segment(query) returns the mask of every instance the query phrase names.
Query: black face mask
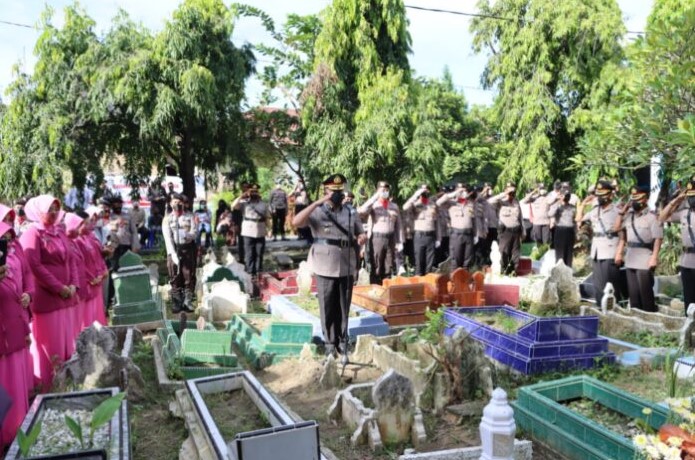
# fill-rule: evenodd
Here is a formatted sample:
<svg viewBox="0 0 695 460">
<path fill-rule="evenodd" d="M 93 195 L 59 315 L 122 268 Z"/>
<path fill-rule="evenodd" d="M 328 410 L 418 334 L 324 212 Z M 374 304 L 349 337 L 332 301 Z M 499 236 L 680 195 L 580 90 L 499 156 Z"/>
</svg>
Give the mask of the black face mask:
<svg viewBox="0 0 695 460">
<path fill-rule="evenodd" d="M 516 195 L 515 192 L 510 192 L 512 193 L 508 193 L 508 198 L 510 201 L 514 199 Z"/>
<path fill-rule="evenodd" d="M 692 197 L 688 197 L 688 203 L 690 208 L 695 208 L 695 196 L 690 196 Z"/>
<path fill-rule="evenodd" d="M 18 216 L 23 217 L 25 216 L 25 212 L 23 208 L 20 208 L 17 212 Z"/>
<path fill-rule="evenodd" d="M 118 214 L 120 214 L 122 210 L 122 208 L 120 207 L 113 207 L 113 213 Z"/>
<path fill-rule="evenodd" d="M 175 207 L 175 209 L 179 212 L 183 211 L 184 209 L 184 208 L 183 204 L 177 204 Z"/>
<path fill-rule="evenodd" d="M 644 203 L 636 201 L 633 201 L 631 204 L 633 210 L 635 211 L 639 211 L 643 209 L 644 207 Z"/>
<path fill-rule="evenodd" d="M 598 200 L 598 204 L 601 206 L 603 206 L 609 203 L 610 202 L 609 198 L 605 197 L 599 197 Z"/>
<path fill-rule="evenodd" d="M 334 191 L 331 196 L 331 202 L 336 206 L 337 206 L 341 205 L 345 196 L 343 192 L 338 191 Z"/>
<path fill-rule="evenodd" d="M 468 194 L 467 199 L 470 200 L 475 200 L 477 197 L 477 192 L 472 192 Z"/>
<path fill-rule="evenodd" d="M 420 196 L 423 198 L 427 198 L 429 197 L 429 193 L 427 192 L 423 192 Z"/>
</svg>

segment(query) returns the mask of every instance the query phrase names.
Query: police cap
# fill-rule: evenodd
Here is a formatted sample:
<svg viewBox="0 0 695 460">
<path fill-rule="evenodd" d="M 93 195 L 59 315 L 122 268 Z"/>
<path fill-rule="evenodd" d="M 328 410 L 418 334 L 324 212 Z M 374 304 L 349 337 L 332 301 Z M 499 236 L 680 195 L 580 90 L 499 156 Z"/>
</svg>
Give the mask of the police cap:
<svg viewBox="0 0 695 460">
<path fill-rule="evenodd" d="M 344 190 L 345 186 L 346 180 L 345 176 L 341 174 L 333 174 L 324 180 L 322 184 L 330 190 L 339 191 Z"/>
</svg>

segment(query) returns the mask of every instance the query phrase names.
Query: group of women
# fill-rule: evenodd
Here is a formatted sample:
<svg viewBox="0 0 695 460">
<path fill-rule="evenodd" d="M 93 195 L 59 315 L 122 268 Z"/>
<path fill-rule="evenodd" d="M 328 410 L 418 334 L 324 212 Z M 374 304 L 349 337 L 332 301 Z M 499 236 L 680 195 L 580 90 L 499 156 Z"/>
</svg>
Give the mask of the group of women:
<svg viewBox="0 0 695 460">
<path fill-rule="evenodd" d="M 92 207 L 79 214 L 62 212 L 60 201 L 49 195 L 41 195 L 28 200 L 23 210 L 29 223 L 18 230 L 15 226 L 15 209 L 0 204 L 0 240 L 6 240 L 0 247 L 6 248 L 0 256 L 0 385 L 10 397 L 11 405 L 0 430 L 0 453 L 12 442 L 28 409 L 29 395 L 35 388 L 42 393 L 51 389 L 55 369 L 72 355 L 78 333 L 95 321 L 106 324 L 102 284 L 109 274 L 102 255 L 102 248 L 93 231 L 100 209 Z"/>
</svg>

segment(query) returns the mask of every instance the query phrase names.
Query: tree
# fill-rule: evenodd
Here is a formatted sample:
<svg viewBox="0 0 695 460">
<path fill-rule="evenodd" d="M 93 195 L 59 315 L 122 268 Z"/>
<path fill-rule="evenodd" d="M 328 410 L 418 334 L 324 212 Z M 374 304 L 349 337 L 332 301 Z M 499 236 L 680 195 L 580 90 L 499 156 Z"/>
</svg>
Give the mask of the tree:
<svg viewBox="0 0 695 460">
<path fill-rule="evenodd" d="M 556 178 L 570 179 L 566 162 L 574 155 L 578 138 L 582 135 L 581 130 L 569 130 L 571 118 L 577 109 L 584 106 L 605 65 L 620 60 L 622 56 L 619 41 L 625 30 L 617 3 L 613 0 L 571 0 L 560 2 L 549 0 L 481 0 L 478 4 L 480 13 L 487 16 L 474 19 L 471 26 L 474 37 L 474 48 L 478 53 L 486 49 L 490 54 L 482 79 L 485 88 L 496 87 L 499 92 L 494 104 L 502 141 L 513 143 L 501 180 L 515 179 L 525 186 Z"/>
</svg>

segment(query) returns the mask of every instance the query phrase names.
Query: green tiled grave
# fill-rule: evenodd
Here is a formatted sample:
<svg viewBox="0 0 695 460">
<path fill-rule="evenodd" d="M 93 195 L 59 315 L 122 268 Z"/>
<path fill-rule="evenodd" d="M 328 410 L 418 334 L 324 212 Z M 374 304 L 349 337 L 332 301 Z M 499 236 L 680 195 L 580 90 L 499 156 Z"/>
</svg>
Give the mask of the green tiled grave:
<svg viewBox="0 0 695 460">
<path fill-rule="evenodd" d="M 291 323 L 274 320 L 271 315 L 263 314 L 239 314 L 234 316 L 228 326 L 228 330 L 231 331 L 233 340 L 250 363 L 255 367 L 260 369 L 280 360 L 293 356 L 298 356 L 306 343 L 311 344 L 313 327 L 310 323 Z"/>
<path fill-rule="evenodd" d="M 149 271 L 143 264 L 140 256 L 128 250 L 119 260 L 119 270 L 113 276 L 116 303 L 113 309 L 112 320 L 112 325 L 127 325 L 161 321 L 163 318 L 161 310 L 161 298 L 153 296 L 150 280 Z"/>
<path fill-rule="evenodd" d="M 547 445 L 570 459 L 579 460 L 633 460 L 636 454 L 634 446 L 631 440 L 612 432 L 602 425 L 575 412 L 560 403 L 580 398 L 586 398 L 633 419 L 644 419 L 656 430 L 665 423 L 669 415 L 669 409 L 636 396 L 588 376 L 574 376 L 548 382 L 544 382 L 520 388 L 518 392 L 518 399 L 512 403 L 517 424 L 533 438 Z M 653 412 L 646 418 L 642 411 L 647 407 Z"/>
</svg>

